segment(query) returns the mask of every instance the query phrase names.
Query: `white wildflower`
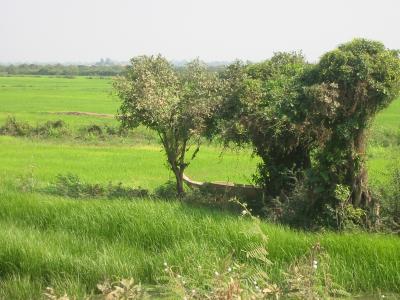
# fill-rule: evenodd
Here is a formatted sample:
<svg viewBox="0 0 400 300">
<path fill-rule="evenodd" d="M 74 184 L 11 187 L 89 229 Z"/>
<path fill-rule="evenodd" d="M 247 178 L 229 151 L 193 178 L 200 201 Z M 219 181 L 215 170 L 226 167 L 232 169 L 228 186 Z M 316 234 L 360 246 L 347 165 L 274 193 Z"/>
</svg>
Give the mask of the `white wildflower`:
<svg viewBox="0 0 400 300">
<path fill-rule="evenodd" d="M 315 259 L 313 262 L 313 268 L 316 269 L 317 269 L 318 265 L 318 263 Z"/>
</svg>

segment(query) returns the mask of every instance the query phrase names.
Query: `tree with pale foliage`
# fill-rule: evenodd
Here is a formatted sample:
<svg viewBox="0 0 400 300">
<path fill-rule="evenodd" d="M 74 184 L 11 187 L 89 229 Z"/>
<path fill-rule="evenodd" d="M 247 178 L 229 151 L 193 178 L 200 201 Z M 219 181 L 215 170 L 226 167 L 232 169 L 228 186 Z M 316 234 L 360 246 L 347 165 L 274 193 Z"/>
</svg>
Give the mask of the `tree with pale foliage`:
<svg viewBox="0 0 400 300">
<path fill-rule="evenodd" d="M 114 83 L 114 88 L 122 102 L 118 117 L 124 127 L 131 128 L 143 125 L 157 132 L 165 152 L 168 165 L 175 175 L 178 195 L 184 194 L 183 175 L 185 170 L 198 153 L 201 142 L 201 136 L 206 130 L 207 124 L 211 119 L 220 101 L 218 80 L 215 74 L 207 70 L 207 66 L 198 60 L 194 60 L 178 71 L 162 56 L 140 56 L 132 59 L 123 76 L 118 77 Z M 187 152 L 191 153 L 190 157 Z"/>
</svg>

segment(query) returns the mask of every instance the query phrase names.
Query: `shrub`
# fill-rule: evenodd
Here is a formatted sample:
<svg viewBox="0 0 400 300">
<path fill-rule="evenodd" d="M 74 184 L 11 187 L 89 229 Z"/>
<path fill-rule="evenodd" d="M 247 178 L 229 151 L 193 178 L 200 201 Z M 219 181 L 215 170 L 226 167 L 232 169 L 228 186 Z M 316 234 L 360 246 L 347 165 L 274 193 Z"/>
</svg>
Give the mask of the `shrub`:
<svg viewBox="0 0 400 300">
<path fill-rule="evenodd" d="M 109 199 L 122 198 L 129 198 L 146 197 L 149 195 L 148 190 L 140 188 L 124 187 L 122 183 L 114 184 L 110 183 L 106 186 L 96 183 L 94 184 L 82 182 L 77 175 L 71 174 L 63 175 L 59 174 L 56 178 L 55 182 L 48 190 L 49 192 L 57 195 L 70 197 L 73 198 L 87 198 L 104 197 Z"/>
<path fill-rule="evenodd" d="M 102 135 L 103 134 L 103 130 L 102 129 L 99 125 L 95 124 L 91 125 L 86 128 L 86 131 L 90 134 L 98 135 Z"/>
<path fill-rule="evenodd" d="M 18 122 L 15 117 L 9 116 L 8 117 L 4 125 L 0 128 L 0 132 L 2 135 L 21 136 L 27 136 L 32 129 L 30 125 L 26 123 L 22 122 Z"/>
<path fill-rule="evenodd" d="M 36 126 L 32 126 L 25 122 L 17 121 L 15 117 L 9 116 L 6 121 L 4 125 L 0 129 L 0 134 L 5 135 L 25 137 L 34 137 L 32 136 L 41 137 L 51 137 L 49 136 L 58 137 L 68 135 L 69 131 L 67 130 L 65 122 L 62 120 L 48 121 L 43 124 L 39 124 Z"/>
<path fill-rule="evenodd" d="M 92 124 L 79 128 L 76 133 L 71 131 L 63 120 L 51 120 L 44 123 L 38 123 L 35 127 L 25 122 L 17 121 L 15 117 L 9 115 L 4 125 L 0 129 L 0 134 L 5 135 L 23 137 L 50 138 L 72 137 L 83 140 L 99 138 L 103 140 L 114 136 L 123 137 L 131 136 L 137 139 L 150 141 L 155 139 L 153 135 L 144 136 L 142 133 L 131 132 L 119 126 Z"/>
<path fill-rule="evenodd" d="M 70 134 L 68 130 L 64 121 L 62 120 L 56 120 L 54 121 L 47 121 L 47 122 L 43 124 L 39 124 L 35 127 L 33 127 L 29 136 L 50 137 L 58 137 L 65 136 Z"/>
<path fill-rule="evenodd" d="M 154 195 L 157 197 L 165 200 L 174 199 L 176 198 L 177 192 L 176 183 L 170 180 L 164 184 L 156 188 L 154 192 Z"/>
</svg>

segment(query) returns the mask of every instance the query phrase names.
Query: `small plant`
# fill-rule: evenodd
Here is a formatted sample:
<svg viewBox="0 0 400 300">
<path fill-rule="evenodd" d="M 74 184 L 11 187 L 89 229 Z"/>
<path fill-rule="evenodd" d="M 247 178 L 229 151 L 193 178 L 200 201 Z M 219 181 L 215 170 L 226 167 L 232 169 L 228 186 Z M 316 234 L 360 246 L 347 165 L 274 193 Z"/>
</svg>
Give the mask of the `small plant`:
<svg viewBox="0 0 400 300">
<path fill-rule="evenodd" d="M 59 195 L 61 196 L 65 196 L 74 198 L 78 198 L 83 196 L 84 194 L 84 190 L 86 189 L 79 179 L 79 177 L 73 174 L 62 175 L 58 174 L 60 175 L 57 175 L 55 184 L 53 189 L 54 193 Z"/>
<path fill-rule="evenodd" d="M 298 259 L 289 267 L 288 271 L 284 274 L 286 279 L 286 285 L 284 294 L 290 299 L 326 299 L 336 297 L 350 297 L 350 294 L 332 280 L 331 275 L 327 272 L 329 260 L 329 256 L 324 251 L 320 244 L 316 243 L 310 250 L 308 254 L 303 256 Z"/>
<path fill-rule="evenodd" d="M 111 282 L 107 281 L 97 285 L 97 289 L 101 292 L 101 299 L 109 300 L 113 299 L 118 300 L 127 300 L 144 299 L 148 299 L 149 297 L 145 290 L 140 283 L 136 284 L 134 280 L 131 278 L 129 279 L 123 279 L 119 281 L 115 282 Z"/>
<path fill-rule="evenodd" d="M 65 292 L 62 296 L 58 295 L 54 289 L 50 287 L 47 287 L 45 293 L 44 291 L 43 295 L 46 300 L 72 300 L 76 298 L 70 298 Z"/>
<path fill-rule="evenodd" d="M 175 199 L 177 194 L 176 183 L 172 181 L 169 180 L 164 184 L 156 188 L 154 193 L 156 197 L 166 200 L 173 199 Z"/>
<path fill-rule="evenodd" d="M 243 264 L 233 263 L 231 257 L 228 257 L 217 270 L 207 270 L 199 266 L 198 273 L 204 280 L 204 284 L 200 286 L 192 282 L 190 276 L 186 277 L 181 275 L 178 268 L 169 266 L 165 261 L 164 265 L 165 279 L 167 283 L 159 289 L 164 290 L 163 294 L 174 298 L 191 300 L 200 299 L 208 299 L 217 300 L 224 299 L 228 300 L 239 299 L 254 299 L 279 298 L 280 290 L 276 284 L 272 284 L 265 281 L 265 276 L 259 276 L 260 273 L 250 274 L 247 267 Z"/>
<path fill-rule="evenodd" d="M 362 221 L 365 216 L 365 210 L 355 207 L 350 203 L 351 197 L 351 193 L 350 188 L 344 185 L 338 184 L 335 189 L 335 197 L 338 203 L 335 209 L 334 208 L 335 214 L 335 218 L 337 222 L 337 227 L 340 229 L 348 229 L 362 224 Z M 333 211 L 329 206 L 327 210 Z"/>
</svg>

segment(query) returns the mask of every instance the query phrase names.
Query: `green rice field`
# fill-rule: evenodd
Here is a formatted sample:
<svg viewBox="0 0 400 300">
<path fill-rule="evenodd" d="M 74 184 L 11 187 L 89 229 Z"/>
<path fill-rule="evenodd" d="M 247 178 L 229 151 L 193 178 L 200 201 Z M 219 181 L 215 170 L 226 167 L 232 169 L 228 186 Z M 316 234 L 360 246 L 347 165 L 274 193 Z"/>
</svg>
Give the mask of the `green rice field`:
<svg viewBox="0 0 400 300">
<path fill-rule="evenodd" d="M 264 222 L 259 226 L 268 238 L 267 242 L 254 232 L 253 221 L 221 208 L 212 208 L 173 200 L 165 201 L 153 198 L 115 199 L 75 199 L 46 193 L 46 188 L 53 184 L 58 174 L 75 174 L 84 182 L 104 184 L 122 182 L 125 186 L 140 187 L 153 191 L 173 178 L 165 165 L 165 158 L 156 140 L 148 143 L 119 141 L 78 140 L 70 138 L 50 138 L 46 139 L 6 136 L 0 137 L 0 299 L 42 299 L 44 290 L 49 286 L 80 298 L 95 290 L 97 283 L 110 278 L 132 278 L 148 286 L 158 285 L 163 274 L 164 262 L 178 267 L 182 276 L 190 279 L 194 287 L 204 280 L 197 267 L 202 266 L 206 275 L 222 269 L 228 256 L 232 263 L 247 262 L 243 251 L 261 243 L 269 252 L 268 257 L 273 263 L 264 268 L 272 282 L 282 282 L 285 272 L 299 258 L 307 254 L 312 246 L 319 242 L 328 257 L 326 270 L 335 282 L 353 295 L 400 294 L 400 240 L 399 236 L 370 233 L 335 233 L 329 232 L 307 233 Z M 85 112 L 116 115 L 119 101 L 112 93 L 112 79 L 78 77 L 74 78 L 42 77 L 0 77 L 0 127 L 10 115 L 21 121 L 33 124 L 62 119 L 72 131 L 93 124 L 117 126 L 119 122 L 114 118 L 92 115 L 64 114 L 68 112 Z M 249 149 L 237 151 L 225 150 L 214 143 L 205 145 L 187 171 L 188 175 L 196 180 L 250 183 L 258 162 Z M 371 184 L 384 185 L 388 179 L 388 169 L 399 162 L 400 126 L 400 98 L 379 114 L 371 127 L 371 140 L 368 150 L 368 166 Z M 20 189 L 28 184 L 29 189 Z"/>
</svg>

